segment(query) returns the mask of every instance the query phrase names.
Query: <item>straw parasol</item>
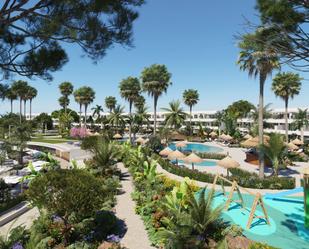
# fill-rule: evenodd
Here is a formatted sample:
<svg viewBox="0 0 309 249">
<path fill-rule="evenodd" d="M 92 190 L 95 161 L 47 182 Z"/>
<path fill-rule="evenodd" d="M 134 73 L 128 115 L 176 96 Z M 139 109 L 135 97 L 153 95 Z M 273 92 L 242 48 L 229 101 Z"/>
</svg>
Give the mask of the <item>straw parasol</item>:
<svg viewBox="0 0 309 249">
<path fill-rule="evenodd" d="M 225 135 L 223 139 L 227 141 L 229 141 L 233 139 L 234 138 L 229 135 Z"/>
<path fill-rule="evenodd" d="M 286 143 L 286 146 L 289 147 L 287 148 L 291 150 L 295 150 L 299 149 L 299 147 L 293 143 L 291 141 L 290 143 Z"/>
<path fill-rule="evenodd" d="M 300 140 L 297 138 L 295 139 L 291 142 L 295 145 L 300 146 L 298 145 L 303 145 L 304 143 Z"/>
<path fill-rule="evenodd" d="M 208 133 L 204 131 L 203 134 L 204 136 L 208 136 Z"/>
<path fill-rule="evenodd" d="M 112 137 L 115 139 L 121 139 L 123 137 L 118 133 L 117 133 Z"/>
<path fill-rule="evenodd" d="M 141 144 L 145 144 L 146 141 L 144 141 L 146 140 L 141 137 L 140 137 L 136 139 L 135 142 Z"/>
<path fill-rule="evenodd" d="M 253 138 L 250 134 L 246 134 L 244 137 L 244 139 L 252 139 Z"/>
<path fill-rule="evenodd" d="M 174 151 L 168 147 L 165 148 L 159 152 L 159 155 L 163 156 L 167 156 Z"/>
<path fill-rule="evenodd" d="M 185 141 L 181 141 L 179 142 L 175 144 L 177 145 L 175 145 L 177 148 L 181 148 L 186 147 L 187 143 Z"/>
<path fill-rule="evenodd" d="M 246 147 L 258 147 L 259 145 L 259 138 L 258 136 L 253 138 L 248 139 L 240 144 L 243 146 Z M 264 135 L 264 144 L 268 144 L 269 136 Z"/>
<path fill-rule="evenodd" d="M 217 137 L 217 133 L 213 131 L 209 134 L 211 137 Z"/>
<path fill-rule="evenodd" d="M 192 165 L 192 170 L 194 170 L 194 163 L 199 163 L 203 162 L 203 159 L 202 159 L 194 153 L 191 153 L 191 154 L 183 159 L 184 161 L 184 162 L 193 164 Z"/>
<path fill-rule="evenodd" d="M 223 133 L 219 136 L 219 138 L 224 139 L 226 135 Z"/>
<path fill-rule="evenodd" d="M 178 160 L 181 159 L 185 158 L 185 155 L 183 153 L 176 149 L 175 151 L 171 152 L 168 156 L 169 159 L 172 160 L 176 160 L 176 164 L 178 165 Z"/>
<path fill-rule="evenodd" d="M 218 165 L 226 169 L 227 169 L 227 175 L 229 178 L 229 169 L 234 168 L 236 168 L 240 166 L 240 165 L 237 161 L 233 160 L 228 154 L 228 156 L 221 160 L 217 162 Z"/>
</svg>

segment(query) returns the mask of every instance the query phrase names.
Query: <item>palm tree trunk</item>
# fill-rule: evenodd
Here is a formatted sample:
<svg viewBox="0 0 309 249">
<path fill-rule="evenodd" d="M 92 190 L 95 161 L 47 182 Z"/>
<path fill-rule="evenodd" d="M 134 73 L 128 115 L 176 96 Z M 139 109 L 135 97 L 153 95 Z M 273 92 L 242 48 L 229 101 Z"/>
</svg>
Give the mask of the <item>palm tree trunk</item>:
<svg viewBox="0 0 309 249">
<path fill-rule="evenodd" d="M 130 119 L 129 128 L 129 140 L 132 145 L 132 137 L 131 139 L 132 133 L 132 101 L 130 101 L 129 104 L 129 115 Z"/>
<path fill-rule="evenodd" d="M 192 126 L 192 105 L 190 105 L 190 116 L 189 120 L 190 126 L 190 134 L 192 137 L 192 131 L 193 133 Z"/>
<path fill-rule="evenodd" d="M 158 96 L 154 96 L 154 130 L 153 135 L 156 136 L 156 131 L 157 121 L 157 117 L 156 112 L 157 106 Z"/>
<path fill-rule="evenodd" d="M 24 100 L 24 116 L 26 120 L 26 100 Z"/>
<path fill-rule="evenodd" d="M 22 121 L 22 100 L 20 97 L 20 124 Z"/>
<path fill-rule="evenodd" d="M 32 99 L 30 99 L 30 121 L 32 118 Z"/>
<path fill-rule="evenodd" d="M 288 127 L 289 129 L 288 125 L 289 127 L 288 122 L 288 98 L 285 98 L 285 112 L 284 116 L 285 120 L 285 139 L 288 144 Z"/>
<path fill-rule="evenodd" d="M 13 112 L 13 99 L 10 100 L 11 108 L 11 115 Z"/>
<path fill-rule="evenodd" d="M 302 126 L 300 130 L 301 132 L 301 141 L 304 142 L 304 126 Z"/>
<path fill-rule="evenodd" d="M 82 104 L 80 103 L 79 117 L 80 123 L 80 128 L 82 125 Z"/>
<path fill-rule="evenodd" d="M 86 103 L 84 106 L 85 110 L 84 108 L 85 111 L 84 116 L 85 116 L 84 119 L 85 117 L 84 123 L 85 129 L 87 126 L 87 109 L 88 105 Z"/>
<path fill-rule="evenodd" d="M 259 140 L 259 144 L 260 148 L 263 146 L 264 141 L 263 132 L 263 118 L 264 98 L 264 86 L 266 79 L 266 75 L 260 73 L 260 80 L 259 99 L 259 113 L 258 122 Z M 264 165 L 265 167 L 264 155 L 263 151 L 260 149 L 259 150 L 259 176 L 260 178 L 264 178 Z"/>
</svg>

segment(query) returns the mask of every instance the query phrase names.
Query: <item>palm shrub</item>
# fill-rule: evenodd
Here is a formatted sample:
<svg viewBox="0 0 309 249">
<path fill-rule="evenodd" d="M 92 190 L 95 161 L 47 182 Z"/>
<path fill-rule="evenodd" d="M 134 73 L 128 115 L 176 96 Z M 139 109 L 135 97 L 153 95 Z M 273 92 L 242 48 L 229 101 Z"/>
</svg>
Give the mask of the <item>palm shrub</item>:
<svg viewBox="0 0 309 249">
<path fill-rule="evenodd" d="M 275 133 L 270 135 L 270 140 L 269 138 L 268 144 L 263 144 L 260 148 L 264 153 L 270 160 L 272 163 L 273 168 L 273 172 L 277 177 L 280 168 L 283 165 L 287 150 L 286 145 L 285 145 L 281 135 Z"/>
<path fill-rule="evenodd" d="M 180 128 L 184 123 L 187 115 L 184 111 L 182 107 L 179 105 L 181 105 L 180 101 L 173 101 L 169 103 L 169 108 L 160 108 L 164 111 L 168 113 L 165 116 L 165 125 L 168 127 L 174 128 L 175 130 Z"/>
</svg>

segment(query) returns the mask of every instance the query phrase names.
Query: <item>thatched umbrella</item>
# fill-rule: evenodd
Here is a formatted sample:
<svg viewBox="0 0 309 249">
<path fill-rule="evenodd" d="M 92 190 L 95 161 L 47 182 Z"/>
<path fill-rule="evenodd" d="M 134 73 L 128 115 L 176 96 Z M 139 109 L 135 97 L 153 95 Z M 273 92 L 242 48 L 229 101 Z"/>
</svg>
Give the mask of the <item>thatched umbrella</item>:
<svg viewBox="0 0 309 249">
<path fill-rule="evenodd" d="M 172 160 L 176 160 L 176 164 L 178 165 L 178 160 L 181 159 L 185 158 L 185 155 L 183 153 L 176 149 L 175 151 L 171 152 L 168 156 L 169 159 Z"/>
<path fill-rule="evenodd" d="M 203 134 L 204 136 L 208 136 L 208 133 L 204 131 Z"/>
<path fill-rule="evenodd" d="M 299 148 L 298 146 L 291 142 L 290 143 L 286 143 L 286 145 L 288 148 L 289 149 L 293 151 L 296 150 L 300 149 Z"/>
<path fill-rule="evenodd" d="M 233 160 L 230 156 L 228 156 L 223 159 L 217 162 L 218 165 L 225 168 L 226 170 L 227 168 L 227 175 L 229 178 L 229 169 L 234 168 L 236 168 L 240 166 L 240 165 L 237 161 Z"/>
<path fill-rule="evenodd" d="M 250 139 L 248 139 L 240 144 L 243 146 L 246 147 L 258 147 L 259 145 L 259 140 L 258 136 Z M 269 136 L 264 135 L 264 144 L 268 144 L 269 138 Z"/>
<path fill-rule="evenodd" d="M 114 135 L 113 138 L 116 139 L 121 139 L 123 137 L 118 133 Z"/>
<path fill-rule="evenodd" d="M 302 141 L 297 138 L 295 139 L 291 142 L 295 145 L 299 146 L 304 144 Z"/>
<path fill-rule="evenodd" d="M 250 134 L 246 134 L 244 137 L 244 139 L 252 139 L 253 138 Z"/>
<path fill-rule="evenodd" d="M 227 141 L 229 141 L 233 139 L 234 138 L 229 135 L 225 135 L 223 139 Z"/>
<path fill-rule="evenodd" d="M 224 139 L 226 135 L 223 133 L 219 136 L 219 138 Z"/>
<path fill-rule="evenodd" d="M 167 156 L 174 151 L 168 147 L 165 148 L 159 152 L 159 155 L 163 156 Z"/>
<path fill-rule="evenodd" d="M 140 137 L 136 139 L 135 142 L 141 144 L 145 144 L 146 140 L 141 137 Z"/>
<path fill-rule="evenodd" d="M 194 170 L 194 163 L 199 163 L 203 162 L 203 159 L 202 159 L 194 153 L 191 153 L 191 154 L 183 159 L 184 161 L 184 162 L 193 164 L 192 165 L 192 170 Z"/>
<path fill-rule="evenodd" d="M 213 131 L 209 134 L 212 138 L 217 137 L 217 133 Z"/>
<path fill-rule="evenodd" d="M 181 141 L 175 144 L 176 148 L 182 148 L 187 146 L 187 143 L 185 141 Z"/>
</svg>

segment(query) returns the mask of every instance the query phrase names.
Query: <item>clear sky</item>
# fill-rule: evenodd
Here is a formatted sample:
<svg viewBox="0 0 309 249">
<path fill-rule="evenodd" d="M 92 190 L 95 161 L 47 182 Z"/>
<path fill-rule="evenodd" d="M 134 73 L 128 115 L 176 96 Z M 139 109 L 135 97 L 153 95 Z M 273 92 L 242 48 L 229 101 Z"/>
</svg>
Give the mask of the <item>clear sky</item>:
<svg viewBox="0 0 309 249">
<path fill-rule="evenodd" d="M 256 105 L 258 100 L 258 81 L 247 77 L 246 73 L 240 71 L 236 64 L 239 50 L 234 36 L 244 28 L 245 17 L 254 21 L 258 20 L 254 8 L 255 0 L 227 0 L 217 1 L 195 0 L 190 1 L 178 0 L 149 0 L 139 11 L 141 16 L 134 24 L 134 48 L 129 49 L 117 46 L 108 51 L 108 55 L 96 65 L 82 55 L 81 50 L 75 46 L 70 46 L 67 50 L 70 60 L 61 71 L 53 74 L 54 80 L 48 83 L 39 79 L 27 81 L 38 89 L 38 96 L 33 102 L 33 112 L 50 112 L 59 108 L 58 101 L 60 94 L 58 90 L 59 83 L 66 81 L 72 82 L 75 88 L 85 85 L 91 86 L 96 92 L 96 98 L 93 105 L 97 104 L 104 105 L 104 98 L 109 95 L 116 96 L 121 104 L 128 106 L 119 96 L 118 86 L 121 79 L 130 76 L 138 77 L 143 68 L 154 63 L 165 64 L 172 74 L 172 85 L 168 90 L 167 94 L 162 96 L 159 100 L 159 107 L 167 106 L 171 100 L 181 99 L 184 90 L 190 88 L 198 89 L 200 96 L 200 101 L 193 110 L 216 110 L 224 108 L 234 101 L 245 98 Z M 308 81 L 304 81 L 301 94 L 291 101 L 290 107 L 303 107 L 308 106 L 309 86 Z M 273 108 L 283 108 L 283 101 L 275 97 L 270 89 L 271 80 L 269 79 L 265 88 L 265 103 L 273 103 Z M 0 103 L 2 113 L 9 110 L 9 102 Z M 70 107 L 77 110 L 78 108 L 72 97 Z M 152 100 L 147 97 L 147 104 L 152 111 Z M 17 101 L 13 108 L 18 108 Z"/>
</svg>

